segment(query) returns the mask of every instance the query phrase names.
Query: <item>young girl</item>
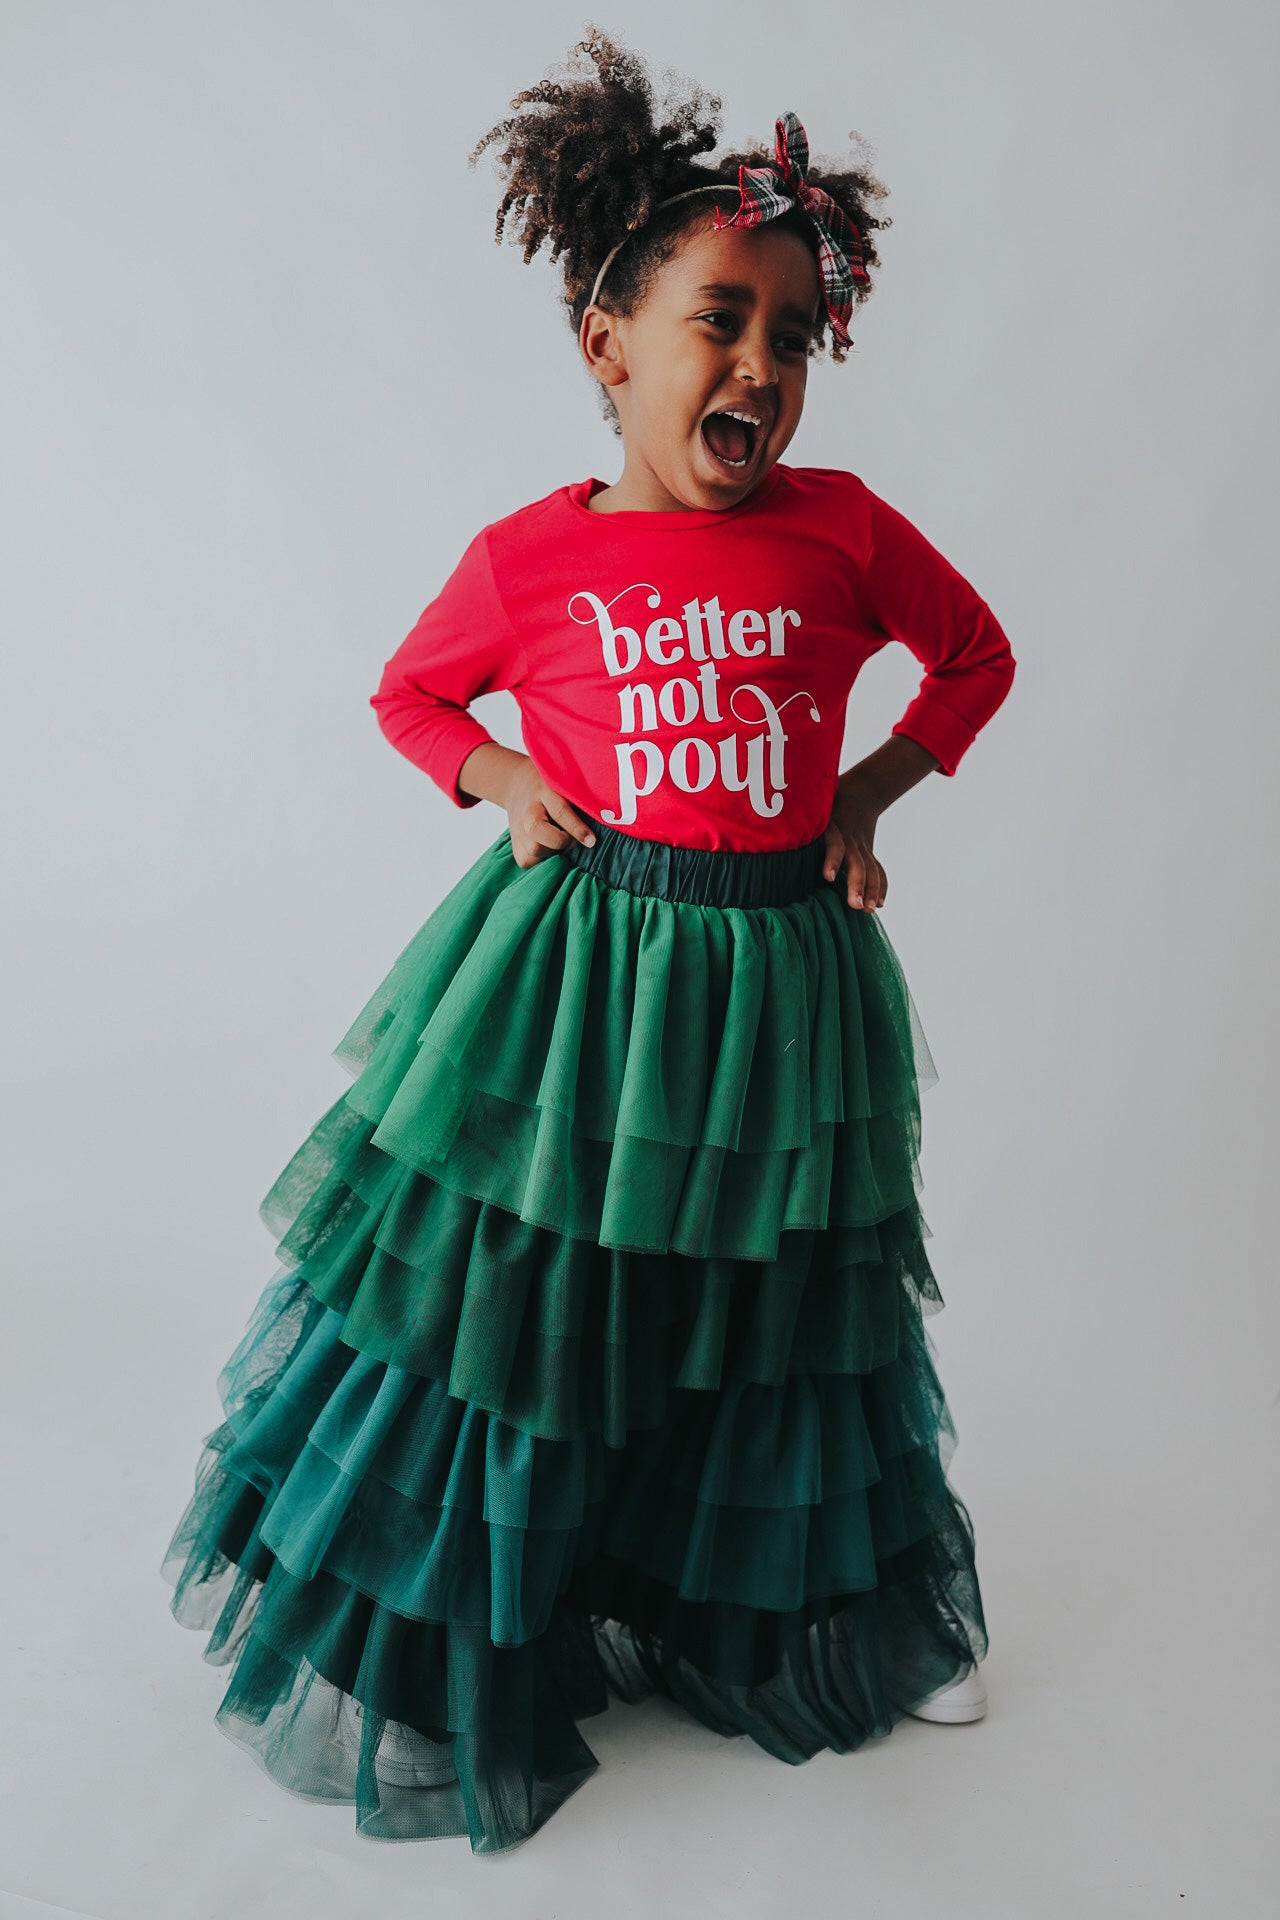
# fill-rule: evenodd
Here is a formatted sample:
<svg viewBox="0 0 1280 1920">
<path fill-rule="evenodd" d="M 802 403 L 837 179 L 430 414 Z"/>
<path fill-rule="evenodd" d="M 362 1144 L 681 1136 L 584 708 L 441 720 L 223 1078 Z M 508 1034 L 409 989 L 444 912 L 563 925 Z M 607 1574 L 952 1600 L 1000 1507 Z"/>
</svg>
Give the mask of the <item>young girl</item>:
<svg viewBox="0 0 1280 1920">
<path fill-rule="evenodd" d="M 371 702 L 386 736 L 460 808 L 496 801 L 508 823 L 428 917 L 334 1051 L 354 1079 L 289 1161 L 261 1205 L 282 1262 L 218 1381 L 224 1409 L 163 1562 L 180 1622 L 210 1632 L 204 1658 L 232 1668 L 216 1721 L 279 1782 L 313 1798 L 354 1802 L 359 1831 L 388 1839 L 466 1834 L 477 1854 L 512 1848 L 540 1828 L 598 1765 L 578 1722 L 659 1688 L 704 1724 L 790 1763 L 885 1736 L 902 1716 L 978 1718 L 987 1641 L 969 1517 L 945 1476 L 955 1437 L 922 1320 L 941 1306 L 919 1208 L 920 1087 L 937 1075 L 881 916 L 888 880 L 873 845 L 883 810 L 933 770 L 949 776 L 1007 693 L 1015 664 L 985 602 L 912 525 L 847 470 L 783 465 L 822 341 L 841 359 L 853 307 L 868 296 L 882 186 L 865 170 L 809 172 L 804 128 L 785 113 L 772 147 L 706 164 L 720 103 L 696 92 L 659 113 L 639 61 L 595 32 L 579 48 L 595 66 L 526 91 L 475 151 L 497 142 L 526 256 L 551 243 L 583 360 L 624 447 L 619 480 L 578 479 L 482 528 L 386 667 Z M 924 665 L 919 692 L 881 747 L 839 772 L 846 700 L 863 661 L 896 639 Z M 466 705 L 495 687 L 516 693 L 528 754 L 496 744 Z"/>
</svg>

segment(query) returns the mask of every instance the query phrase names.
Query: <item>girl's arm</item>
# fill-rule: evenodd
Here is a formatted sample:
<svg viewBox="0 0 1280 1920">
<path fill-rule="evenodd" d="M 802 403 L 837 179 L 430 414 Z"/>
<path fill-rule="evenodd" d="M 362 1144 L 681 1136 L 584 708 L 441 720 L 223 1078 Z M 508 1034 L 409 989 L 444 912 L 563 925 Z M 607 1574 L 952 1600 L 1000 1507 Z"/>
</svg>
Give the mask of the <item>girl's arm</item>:
<svg viewBox="0 0 1280 1920">
<path fill-rule="evenodd" d="M 526 652 L 505 611 L 493 577 L 485 529 L 466 550 L 454 572 L 384 667 L 379 688 L 370 699 L 385 737 L 408 759 L 426 773 L 458 808 L 466 808 L 490 798 L 507 811 L 515 862 L 527 867 L 559 850 L 570 835 L 590 845 L 595 841 L 589 826 L 566 799 L 547 785 L 530 755 L 501 745 L 468 710 L 468 703 L 482 692 L 517 688 L 527 676 Z"/>
<path fill-rule="evenodd" d="M 905 516 L 867 489 L 870 517 L 868 544 L 862 564 L 863 616 L 886 637 L 905 644 L 926 669 L 917 693 L 891 731 L 896 736 L 906 736 L 931 753 L 943 774 L 953 776 L 961 759 L 1009 693 L 1016 665 L 1009 641 L 991 609 L 974 588 Z"/>
<path fill-rule="evenodd" d="M 894 732 L 882 745 L 842 772 L 837 783 L 837 797 L 858 795 L 878 815 L 931 772 L 943 770 L 936 756 L 908 735 Z"/>
<path fill-rule="evenodd" d="M 870 911 L 884 904 L 888 875 L 874 853 L 875 828 L 883 811 L 933 770 L 953 777 L 961 758 L 1009 692 L 1016 664 L 1006 635 L 983 598 L 906 517 L 865 488 L 869 517 L 866 548 L 861 563 L 864 621 L 885 637 L 905 643 L 926 668 L 917 693 L 882 745 L 839 775 L 826 837 L 825 875 L 832 880 L 843 872 L 849 905 Z"/>
<path fill-rule="evenodd" d="M 890 804 L 940 765 L 933 754 L 908 735 L 897 733 L 839 776 L 827 831 L 823 874 L 832 881 L 843 871 L 848 905 L 869 912 L 884 904 L 889 877 L 874 853 L 874 836 L 880 815 Z"/>
<path fill-rule="evenodd" d="M 481 693 L 517 687 L 526 675 L 525 651 L 505 612 L 493 579 L 484 529 L 469 544 L 452 575 L 384 666 L 378 690 L 370 698 L 381 730 L 394 747 L 429 776 L 458 808 L 474 807 L 481 795 L 461 789 L 458 776 L 464 763 L 479 745 L 498 745 L 486 728 L 466 708 Z"/>
</svg>

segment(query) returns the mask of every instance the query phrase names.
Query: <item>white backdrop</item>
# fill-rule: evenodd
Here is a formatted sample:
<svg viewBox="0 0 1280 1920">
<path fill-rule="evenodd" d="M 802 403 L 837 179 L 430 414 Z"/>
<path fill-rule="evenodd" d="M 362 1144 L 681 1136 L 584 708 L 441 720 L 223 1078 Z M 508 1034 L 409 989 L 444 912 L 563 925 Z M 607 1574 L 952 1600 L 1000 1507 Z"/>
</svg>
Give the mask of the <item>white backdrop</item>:
<svg viewBox="0 0 1280 1920">
<path fill-rule="evenodd" d="M 11 787 L 6 1134 L 4 1703 L 0 1916 L 469 1916 L 877 1914 L 900 1920 L 1271 1914 L 1279 1862 L 1262 1825 L 1274 1809 L 1277 1315 L 1271 1241 L 1276 903 L 1274 520 L 1276 502 L 1275 8 L 1258 4 L 866 2 L 837 12 L 619 1 L 598 25 L 723 95 L 726 146 L 797 110 L 818 159 L 861 130 L 891 191 L 883 270 L 846 365 L 818 364 L 789 462 L 849 466 L 917 523 L 993 604 L 1020 664 L 1012 693 L 953 778 L 923 781 L 880 824 L 891 895 L 884 911 L 941 1076 L 924 1103 L 923 1201 L 946 1312 L 929 1323 L 960 1437 L 951 1477 L 974 1517 L 991 1637 L 989 1719 L 963 1728 L 904 1722 L 886 1742 L 790 1768 L 653 1700 L 583 1725 L 602 1767 L 545 1830 L 504 1860 L 474 1860 L 464 1839 L 382 1848 L 356 1835 L 350 1807 L 307 1804 L 273 1785 L 213 1725 L 226 1676 L 170 1618 L 157 1564 L 219 1410 L 213 1381 L 276 1265 L 256 1202 L 346 1077 L 329 1050 L 432 906 L 506 822 L 487 802 L 463 815 L 380 737 L 368 700 L 383 666 L 480 525 L 570 479 L 620 470 L 560 307 L 556 269 L 493 243 L 498 175 L 466 152 L 589 24 L 572 6 L 7 1 L 2 14 L 5 777 Z M 851 700 L 846 761 L 882 740 L 920 678 L 912 656 L 892 647 L 869 663 Z M 501 693 L 476 704 L 498 736 L 519 745 L 514 702 Z"/>
</svg>

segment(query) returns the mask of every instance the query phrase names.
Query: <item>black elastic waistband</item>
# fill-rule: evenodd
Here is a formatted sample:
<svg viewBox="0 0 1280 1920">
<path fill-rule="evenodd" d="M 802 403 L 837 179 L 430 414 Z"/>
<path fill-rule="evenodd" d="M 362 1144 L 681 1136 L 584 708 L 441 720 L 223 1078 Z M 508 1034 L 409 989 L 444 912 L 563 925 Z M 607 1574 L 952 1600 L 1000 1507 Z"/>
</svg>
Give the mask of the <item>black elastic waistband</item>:
<svg viewBox="0 0 1280 1920">
<path fill-rule="evenodd" d="M 797 848 L 750 851 L 679 847 L 624 832 L 584 815 L 596 836 L 595 845 L 589 847 L 570 837 L 560 855 L 586 870 L 608 885 L 677 902 L 725 907 L 781 906 L 802 899 L 821 885 L 825 835 Z"/>
</svg>

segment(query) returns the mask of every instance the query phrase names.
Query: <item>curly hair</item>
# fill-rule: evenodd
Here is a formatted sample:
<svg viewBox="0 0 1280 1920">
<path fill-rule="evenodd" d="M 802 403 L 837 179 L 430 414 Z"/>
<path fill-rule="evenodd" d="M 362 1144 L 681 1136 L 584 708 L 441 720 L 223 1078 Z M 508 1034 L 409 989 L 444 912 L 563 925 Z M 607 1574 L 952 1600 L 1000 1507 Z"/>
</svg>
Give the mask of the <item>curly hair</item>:
<svg viewBox="0 0 1280 1920">
<path fill-rule="evenodd" d="M 739 167 L 772 159 L 773 147 L 759 146 L 723 155 L 712 166 L 697 163 L 718 142 L 721 99 L 668 69 L 662 76 L 668 93 L 660 103 L 641 58 L 593 27 L 570 51 L 568 68 L 513 96 L 514 113 L 485 132 L 468 158 L 471 165 L 494 143 L 506 186 L 496 217 L 495 242 L 502 243 L 509 225 L 527 264 L 546 242 L 552 260 L 561 262 L 567 318 L 577 335 L 600 264 L 619 240 L 630 237 L 610 268 L 598 305 L 622 317 L 634 315 L 686 229 L 705 218 L 707 202 L 696 199 L 655 211 L 658 202 L 696 186 L 720 184 L 737 190 Z M 832 196 L 858 232 L 868 279 L 854 282 L 855 307 L 868 299 L 879 258 L 873 236 L 893 223 L 873 210 L 889 191 L 864 164 L 837 169 L 810 165 L 806 178 Z M 772 223 L 798 232 L 817 259 L 819 235 L 801 208 L 790 208 Z M 826 308 L 820 311 L 809 352 L 817 353 L 828 339 Z M 602 408 L 616 434 L 622 427 L 606 388 L 597 386 Z M 871 151 L 858 133 L 849 133 L 865 160 Z M 595 70 L 580 72 L 571 63 L 584 54 Z M 832 359 L 844 360 L 846 349 L 830 338 Z"/>
</svg>

